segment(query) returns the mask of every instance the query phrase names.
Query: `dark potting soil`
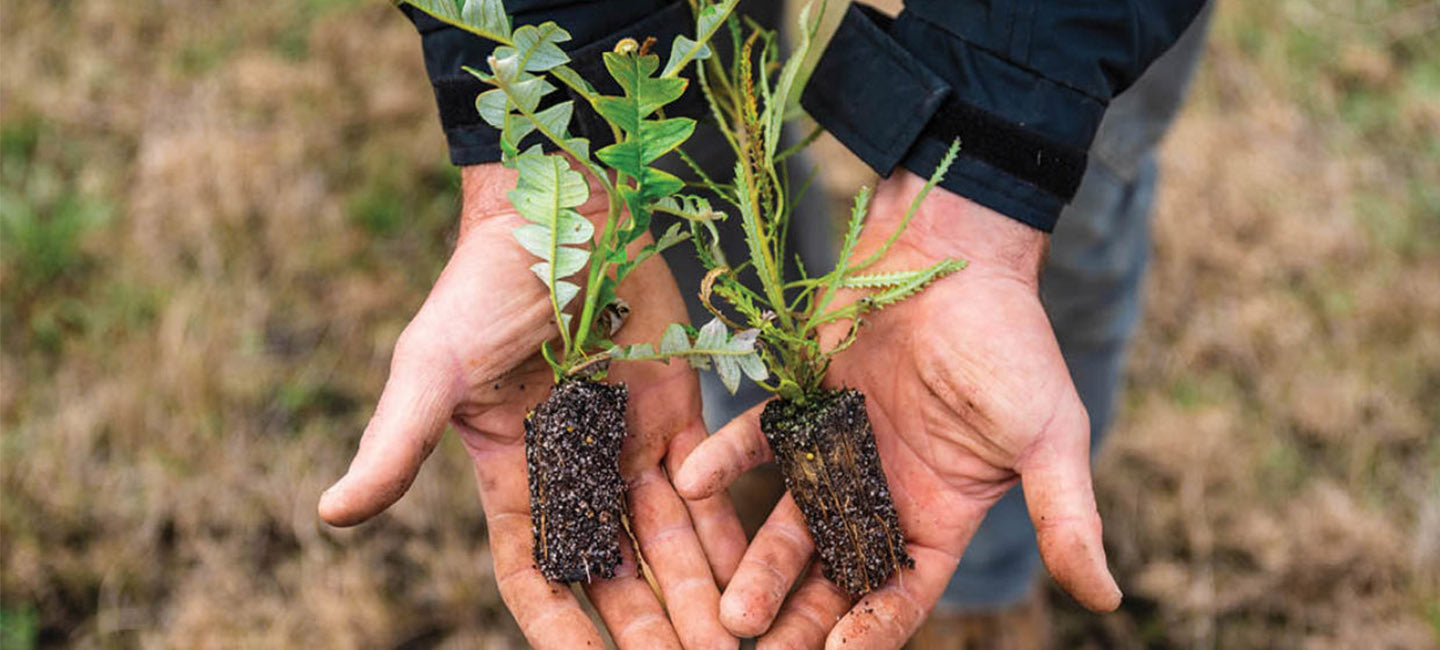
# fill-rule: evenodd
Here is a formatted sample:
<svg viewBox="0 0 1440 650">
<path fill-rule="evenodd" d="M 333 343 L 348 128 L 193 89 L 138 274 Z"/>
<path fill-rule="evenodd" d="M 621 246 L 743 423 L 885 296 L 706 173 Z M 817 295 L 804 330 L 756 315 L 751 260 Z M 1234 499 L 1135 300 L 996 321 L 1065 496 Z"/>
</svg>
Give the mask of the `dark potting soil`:
<svg viewBox="0 0 1440 650">
<path fill-rule="evenodd" d="M 525 417 L 525 438 L 534 543 L 534 558 L 543 576 L 552 581 L 575 582 L 612 577 L 621 561 L 620 540 L 626 486 L 619 472 L 619 454 L 627 431 L 625 419 L 628 391 L 624 385 L 608 385 L 586 380 L 569 380 L 554 387 L 549 397 Z"/>
<path fill-rule="evenodd" d="M 855 389 L 825 391 L 802 404 L 784 399 L 768 403 L 761 416 L 761 426 L 771 446 L 790 493 L 805 516 L 808 527 L 821 559 L 826 577 L 855 597 L 879 587 L 901 567 L 912 568 L 914 563 L 905 550 L 905 539 L 880 461 L 865 406 L 864 394 Z"/>
</svg>

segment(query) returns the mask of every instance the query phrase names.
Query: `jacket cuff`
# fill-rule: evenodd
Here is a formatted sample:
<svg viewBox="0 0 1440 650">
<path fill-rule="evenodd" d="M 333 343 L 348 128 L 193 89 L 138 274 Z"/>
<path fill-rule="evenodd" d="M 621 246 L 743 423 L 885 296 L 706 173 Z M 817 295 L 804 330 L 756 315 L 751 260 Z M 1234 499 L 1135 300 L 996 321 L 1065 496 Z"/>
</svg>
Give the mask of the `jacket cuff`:
<svg viewBox="0 0 1440 650">
<path fill-rule="evenodd" d="M 405 4 L 401 8 L 421 33 L 427 72 L 431 80 L 452 163 L 458 167 L 500 161 L 499 131 L 480 119 L 474 100 L 490 87 L 462 69 L 464 65 L 481 68 L 497 44 L 444 23 Z M 532 24 L 550 20 L 591 29 L 587 33 L 570 29 L 573 41 L 564 45 L 572 68 L 604 94 L 619 94 L 619 88 L 604 69 L 602 55 L 624 37 L 657 37 L 656 52 L 668 52 L 672 39 L 693 29 L 693 19 L 686 3 L 656 0 L 628 2 L 620 9 L 609 3 L 578 3 L 569 10 L 607 14 L 604 18 L 587 14 L 567 20 L 553 11 L 516 14 L 516 24 Z M 576 99 L 576 112 L 570 128 L 574 135 L 591 139 L 593 150 L 610 143 L 611 130 L 580 96 L 562 85 L 563 93 L 556 93 L 547 103 Z M 676 114 L 699 115 L 703 110 L 703 99 L 689 90 L 671 109 Z M 522 149 L 535 142 L 548 148 L 552 145 L 535 134 L 522 143 Z"/>
<path fill-rule="evenodd" d="M 889 176 L 898 165 L 925 177 L 931 175 L 952 141 L 959 139 L 961 153 L 940 186 L 1044 231 L 1051 232 L 1063 207 L 1072 198 L 1085 169 L 1085 153 L 1104 113 L 1105 102 L 960 40 L 908 13 L 893 20 L 870 7 L 852 4 L 802 95 L 802 105 L 815 119 L 882 176 Z M 946 61 L 942 75 L 933 64 Z"/>
</svg>

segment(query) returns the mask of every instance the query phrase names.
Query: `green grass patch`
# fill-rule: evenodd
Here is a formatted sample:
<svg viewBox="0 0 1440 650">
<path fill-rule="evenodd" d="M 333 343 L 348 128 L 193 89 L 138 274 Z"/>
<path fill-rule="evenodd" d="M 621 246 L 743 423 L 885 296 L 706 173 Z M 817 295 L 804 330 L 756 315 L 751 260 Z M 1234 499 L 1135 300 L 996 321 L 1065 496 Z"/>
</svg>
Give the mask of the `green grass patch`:
<svg viewBox="0 0 1440 650">
<path fill-rule="evenodd" d="M 19 608 L 0 607 L 0 650 L 28 650 L 37 647 L 38 635 L 38 617 L 33 607 L 23 606 Z"/>
</svg>

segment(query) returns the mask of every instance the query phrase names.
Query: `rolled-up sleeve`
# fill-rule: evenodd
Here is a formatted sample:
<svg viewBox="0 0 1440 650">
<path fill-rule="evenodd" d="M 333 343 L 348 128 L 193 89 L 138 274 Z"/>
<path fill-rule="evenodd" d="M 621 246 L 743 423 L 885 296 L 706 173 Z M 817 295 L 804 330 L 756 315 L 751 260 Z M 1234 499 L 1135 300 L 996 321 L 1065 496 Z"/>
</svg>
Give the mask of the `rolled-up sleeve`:
<svg viewBox="0 0 1440 650">
<path fill-rule="evenodd" d="M 1146 68 L 1175 42 L 1204 4 L 1203 0 L 1084 2 L 1075 3 L 983 0 L 909 0 L 901 14 L 893 19 L 865 5 L 852 4 L 816 69 L 802 99 L 803 108 L 877 172 L 888 176 L 898 166 L 928 177 L 953 141 L 960 141 L 960 155 L 941 186 L 1048 233 L 1075 191 L 1085 170 L 1088 149 L 1110 100 L 1134 82 Z"/>
</svg>

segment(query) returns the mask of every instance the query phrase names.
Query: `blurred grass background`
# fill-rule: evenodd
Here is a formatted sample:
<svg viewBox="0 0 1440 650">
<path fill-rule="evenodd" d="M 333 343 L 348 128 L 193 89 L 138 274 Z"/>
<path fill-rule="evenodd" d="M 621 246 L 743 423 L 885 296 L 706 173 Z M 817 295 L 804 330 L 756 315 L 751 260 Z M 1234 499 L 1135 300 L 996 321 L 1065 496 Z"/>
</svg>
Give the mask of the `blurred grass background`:
<svg viewBox="0 0 1440 650">
<path fill-rule="evenodd" d="M 326 529 L 313 516 L 317 494 L 344 469 L 385 375 L 391 345 L 447 257 L 457 208 L 458 174 L 448 165 L 412 27 L 382 1 L 330 0 L 286 3 L 6 0 L 0 7 L 0 604 L 0 646 L 507 647 L 522 643 L 493 586 L 481 517 L 463 451 L 447 437 L 408 497 L 378 521 L 350 531 Z M 1305 648 L 1428 648 L 1440 643 L 1440 2 L 1401 0 L 1239 2 L 1222 2 L 1193 98 L 1167 143 L 1147 315 L 1127 376 L 1132 388 L 1097 475 L 1111 559 L 1129 598 L 1119 614 L 1081 615 L 1055 592 L 1062 647 Z M 829 169 L 829 185 L 847 193 L 867 177 L 852 161 Z"/>
</svg>

